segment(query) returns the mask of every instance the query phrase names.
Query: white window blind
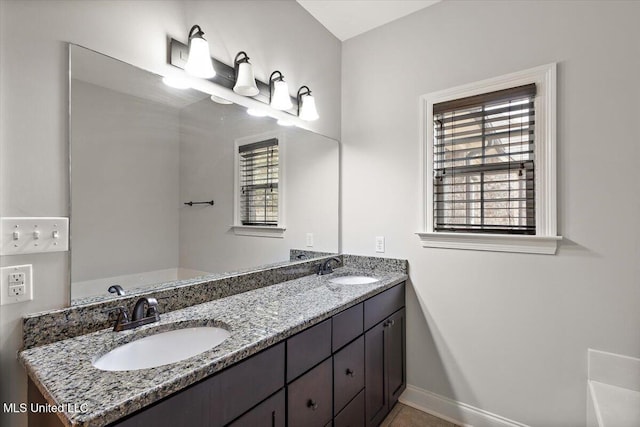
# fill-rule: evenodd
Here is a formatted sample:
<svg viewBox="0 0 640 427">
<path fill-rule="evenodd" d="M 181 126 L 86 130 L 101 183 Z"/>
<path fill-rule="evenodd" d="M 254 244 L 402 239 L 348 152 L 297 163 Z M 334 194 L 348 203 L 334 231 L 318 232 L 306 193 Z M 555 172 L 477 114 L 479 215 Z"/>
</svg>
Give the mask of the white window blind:
<svg viewBox="0 0 640 427">
<path fill-rule="evenodd" d="M 536 235 L 534 134 L 535 122 L 534 100 L 536 93 L 536 84 L 529 84 L 512 88 L 439 103 L 433 105 L 434 144 L 433 151 L 433 189 L 434 231 L 477 233 L 521 234 Z"/>
<path fill-rule="evenodd" d="M 278 226 L 279 210 L 279 195 L 278 191 L 279 177 L 279 152 L 278 139 L 274 138 L 266 140 L 238 146 L 240 177 L 240 217 L 242 225 L 253 226 Z"/>
</svg>

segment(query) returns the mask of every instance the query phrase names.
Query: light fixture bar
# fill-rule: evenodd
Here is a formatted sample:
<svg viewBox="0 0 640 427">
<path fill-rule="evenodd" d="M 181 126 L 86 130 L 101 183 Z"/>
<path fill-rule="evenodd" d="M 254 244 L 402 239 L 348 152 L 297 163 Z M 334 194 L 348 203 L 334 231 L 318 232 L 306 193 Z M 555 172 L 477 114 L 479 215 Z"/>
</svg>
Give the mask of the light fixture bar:
<svg viewBox="0 0 640 427">
<path fill-rule="evenodd" d="M 212 57 L 213 66 L 216 71 L 216 76 L 208 80 L 233 91 L 236 81 L 236 77 L 234 67 L 217 60 L 216 58 Z M 170 38 L 170 45 L 168 62 L 177 68 L 184 69 L 188 56 L 189 49 L 187 45 L 177 40 Z M 259 90 L 258 94 L 252 98 L 265 104 L 269 104 L 270 89 L 268 84 L 256 78 L 256 84 Z M 285 112 L 294 116 L 297 109 L 297 99 L 291 96 L 291 101 L 293 105 L 291 112 L 285 110 Z"/>
</svg>

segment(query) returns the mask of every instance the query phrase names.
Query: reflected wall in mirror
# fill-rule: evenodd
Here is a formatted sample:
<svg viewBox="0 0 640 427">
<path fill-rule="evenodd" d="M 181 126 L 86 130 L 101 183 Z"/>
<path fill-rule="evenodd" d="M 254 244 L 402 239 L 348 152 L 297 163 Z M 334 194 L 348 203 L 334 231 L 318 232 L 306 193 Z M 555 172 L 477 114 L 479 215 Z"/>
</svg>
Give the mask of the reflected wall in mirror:
<svg viewBox="0 0 640 427">
<path fill-rule="evenodd" d="M 332 254 L 338 250 L 338 176 L 339 151 L 337 141 L 296 127 L 282 127 L 271 117 L 251 117 L 241 105 L 213 103 L 209 95 L 192 89 L 180 90 L 163 85 L 161 77 L 114 59 L 75 45 L 70 45 L 71 81 L 70 88 L 71 282 L 72 304 L 114 297 L 106 291 L 112 285 L 121 285 L 128 293 L 175 285 L 175 281 L 204 276 L 219 276 L 239 271 L 249 271 L 268 264 L 289 262 L 291 248 Z M 260 142 L 277 140 L 277 149 L 260 147 Z M 214 204 L 184 204 L 214 200 Z"/>
</svg>

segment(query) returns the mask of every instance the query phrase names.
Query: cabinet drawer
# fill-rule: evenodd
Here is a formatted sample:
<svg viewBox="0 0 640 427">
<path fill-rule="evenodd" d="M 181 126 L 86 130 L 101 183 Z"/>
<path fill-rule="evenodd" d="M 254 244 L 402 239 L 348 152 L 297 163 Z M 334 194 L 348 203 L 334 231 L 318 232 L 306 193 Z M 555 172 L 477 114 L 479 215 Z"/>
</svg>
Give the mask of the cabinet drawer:
<svg viewBox="0 0 640 427">
<path fill-rule="evenodd" d="M 334 357 L 334 413 L 338 413 L 355 395 L 364 388 L 364 336 L 361 337 L 338 352 Z"/>
<path fill-rule="evenodd" d="M 292 337 L 287 340 L 287 382 L 291 381 L 326 358 L 331 355 L 331 318 Z"/>
<path fill-rule="evenodd" d="M 332 420 L 332 359 L 329 358 L 313 369 L 292 383 L 288 385 L 288 427 L 322 427 Z"/>
<path fill-rule="evenodd" d="M 254 356 L 249 359 L 223 371 L 215 377 L 216 381 L 215 399 L 210 403 L 213 413 L 213 421 L 211 425 L 222 425 L 229 422 L 280 389 L 284 387 L 284 342 Z"/>
<path fill-rule="evenodd" d="M 334 427 L 365 427 L 365 393 L 363 389 L 335 418 L 334 423 Z"/>
<path fill-rule="evenodd" d="M 364 318 L 365 330 L 369 329 L 395 312 L 405 305 L 405 284 L 401 283 L 369 299 L 364 302 Z"/>
<path fill-rule="evenodd" d="M 286 415 L 285 412 L 285 392 L 283 388 L 282 390 L 245 414 L 228 426 L 230 427 L 284 427 Z"/>
<path fill-rule="evenodd" d="M 332 348 L 334 352 L 358 336 L 363 333 L 363 302 L 339 313 L 332 318 L 333 325 L 332 332 Z"/>
<path fill-rule="evenodd" d="M 274 346 L 211 377 L 189 387 L 123 420 L 118 421 L 112 425 L 124 427 L 164 426 L 187 425 L 191 427 L 218 427 L 226 424 L 280 389 L 284 388 L 284 342 Z"/>
</svg>

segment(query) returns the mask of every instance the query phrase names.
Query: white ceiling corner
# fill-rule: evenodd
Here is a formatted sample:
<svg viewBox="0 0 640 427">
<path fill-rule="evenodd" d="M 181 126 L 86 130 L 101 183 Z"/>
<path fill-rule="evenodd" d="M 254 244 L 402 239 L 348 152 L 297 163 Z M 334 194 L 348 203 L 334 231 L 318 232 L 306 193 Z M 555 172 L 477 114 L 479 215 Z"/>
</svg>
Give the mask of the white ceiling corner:
<svg viewBox="0 0 640 427">
<path fill-rule="evenodd" d="M 339 39 L 343 41 L 410 14 L 439 2 L 441 0 L 295 0 L 317 20 Z"/>
</svg>

